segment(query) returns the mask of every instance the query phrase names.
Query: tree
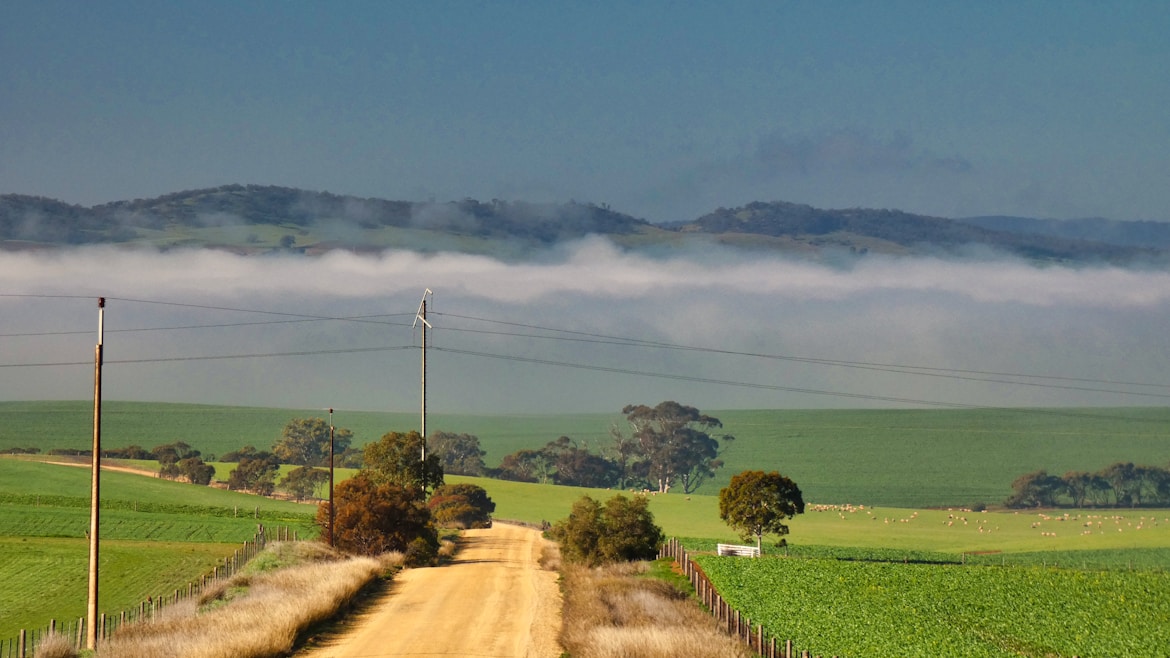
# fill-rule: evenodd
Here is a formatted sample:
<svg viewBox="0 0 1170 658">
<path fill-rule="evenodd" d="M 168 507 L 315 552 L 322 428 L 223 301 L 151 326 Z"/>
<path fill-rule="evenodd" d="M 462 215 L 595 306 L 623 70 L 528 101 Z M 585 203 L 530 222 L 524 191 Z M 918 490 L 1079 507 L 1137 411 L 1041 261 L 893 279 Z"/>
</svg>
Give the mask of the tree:
<svg viewBox="0 0 1170 658">
<path fill-rule="evenodd" d="M 364 471 L 338 485 L 334 495 L 335 512 L 333 534 L 336 547 L 346 552 L 372 556 L 391 551 L 412 552 L 416 555 L 432 554 L 438 545 L 438 536 L 432 523 L 431 514 L 419 498 L 417 492 L 392 483 L 376 483 Z M 328 504 L 323 502 L 318 508 L 316 522 L 322 529 L 322 536 L 328 536 L 330 519 Z M 411 546 L 420 544 L 428 550 L 420 550 Z"/>
<path fill-rule="evenodd" d="M 102 454 L 103 458 L 115 458 L 135 460 L 148 460 L 157 458 L 154 454 L 137 445 L 131 445 L 124 448 L 103 449 Z"/>
<path fill-rule="evenodd" d="M 293 496 L 295 500 L 300 501 L 313 496 L 318 487 L 330 480 L 328 471 L 308 466 L 303 466 L 291 471 L 278 483 L 277 487 Z"/>
<path fill-rule="evenodd" d="M 594 499 L 588 496 L 584 496 L 573 504 L 569 516 L 555 523 L 549 535 L 561 544 L 561 554 L 569 561 L 583 563 L 592 566 L 599 563 L 598 541 L 602 532 L 601 517 L 601 505 Z"/>
<path fill-rule="evenodd" d="M 1038 470 L 1019 477 L 1011 484 L 1014 492 L 1005 502 L 1005 506 L 1018 508 L 1023 507 L 1051 507 L 1056 505 L 1056 497 L 1066 490 L 1066 484 L 1062 478 L 1050 475 L 1044 470 Z"/>
<path fill-rule="evenodd" d="M 253 446 L 249 445 L 238 450 L 230 451 L 221 456 L 220 461 L 231 463 L 238 463 L 242 458 L 255 456 L 261 452 Z"/>
<path fill-rule="evenodd" d="M 279 461 L 275 456 L 265 452 L 261 452 L 249 457 L 243 457 L 229 476 L 228 483 L 228 488 L 232 490 L 247 490 L 262 495 L 270 495 L 275 487 L 275 477 L 279 470 Z"/>
<path fill-rule="evenodd" d="M 570 562 L 579 562 L 591 566 L 611 562 L 653 559 L 663 538 L 662 529 L 654 523 L 653 516 L 648 507 L 648 499 L 640 496 L 631 499 L 619 494 L 602 505 L 591 497 L 585 495 L 574 504 L 568 518 L 557 522 L 549 534 L 561 544 L 562 553 Z"/>
<path fill-rule="evenodd" d="M 492 514 L 496 506 L 483 488 L 473 484 L 463 483 L 442 486 L 435 489 L 427 504 L 437 524 L 465 528 L 490 527 Z"/>
<path fill-rule="evenodd" d="M 443 471 L 440 458 L 432 452 L 428 452 L 425 463 L 422 459 L 423 439 L 416 430 L 407 433 L 389 432 L 378 441 L 365 446 L 363 454 L 363 468 L 370 480 L 377 484 L 395 484 L 412 491 L 421 492 L 443 484 Z"/>
<path fill-rule="evenodd" d="M 209 485 L 214 476 L 216 471 L 215 467 L 209 464 L 205 463 L 201 457 L 188 457 L 179 461 L 177 466 L 178 473 L 194 484 L 205 485 Z"/>
<path fill-rule="evenodd" d="M 274 445 L 272 451 L 283 463 L 313 466 L 328 466 L 328 459 L 330 452 L 330 424 L 321 418 L 294 418 L 284 428 L 280 439 Z M 335 428 L 333 434 L 333 450 L 335 454 L 343 453 L 350 445 L 353 435 L 351 431 L 345 428 Z"/>
<path fill-rule="evenodd" d="M 624 436 L 618 427 L 615 425 L 610 427 L 610 433 L 613 439 L 613 443 L 608 451 L 611 462 L 615 464 L 618 474 L 617 488 L 624 489 L 633 485 L 637 477 L 635 470 L 635 464 L 640 454 L 638 442 L 635 438 Z"/>
<path fill-rule="evenodd" d="M 572 439 L 566 436 L 562 436 L 548 443 L 542 450 L 553 470 L 553 478 L 558 485 L 600 488 L 612 486 L 619 482 L 620 478 L 617 465 L 602 456 L 591 453 L 587 448 L 578 447 Z"/>
<path fill-rule="evenodd" d="M 476 476 L 482 476 L 486 469 L 483 458 L 487 453 L 480 448 L 479 437 L 469 434 L 458 434 L 446 432 L 435 432 L 430 438 L 428 444 L 429 450 L 440 457 L 444 473 L 449 474 Z"/>
<path fill-rule="evenodd" d="M 801 491 L 794 481 L 774 471 L 767 473 L 760 471 L 745 471 L 732 477 L 729 485 L 721 490 L 719 496 L 720 517 L 732 528 L 738 530 L 745 541 L 755 536 L 757 548 L 762 550 L 762 535 L 773 534 L 782 537 L 790 531 L 784 521 L 804 512 L 805 506 Z"/>
<path fill-rule="evenodd" d="M 1097 475 L 1083 471 L 1068 471 L 1062 477 L 1064 489 L 1071 499 L 1073 506 L 1079 508 L 1083 507 L 1095 488 L 1104 481 Z"/>
<path fill-rule="evenodd" d="M 665 493 L 678 481 L 682 481 L 684 492 L 691 493 L 723 463 L 719 458 L 720 444 L 708 431 L 723 427 L 719 419 L 701 413 L 695 408 L 672 401 L 665 401 L 652 408 L 642 405 L 627 405 L 622 411 L 633 430 L 633 438 L 637 441 L 642 461 L 638 465 L 646 479 L 658 488 L 659 492 Z M 735 439 L 730 434 L 717 437 L 725 442 Z"/>
<path fill-rule="evenodd" d="M 629 561 L 654 559 L 664 538 L 661 528 L 654 523 L 654 518 L 648 507 L 649 499 L 644 496 L 636 496 L 632 499 L 618 494 L 606 502 L 601 514 L 603 531 L 598 543 L 598 549 L 603 561 Z"/>
<path fill-rule="evenodd" d="M 173 443 L 156 446 L 151 451 L 151 455 L 163 465 L 170 464 L 175 464 L 184 459 L 190 457 L 199 457 L 201 453 L 182 441 L 178 441 Z"/>
<path fill-rule="evenodd" d="M 493 471 L 493 476 L 505 480 L 547 484 L 552 477 L 553 469 L 553 464 L 546 453 L 540 450 L 522 449 L 504 457 L 499 467 Z"/>
<path fill-rule="evenodd" d="M 1116 506 L 1128 505 L 1133 506 L 1140 501 L 1141 479 L 1139 469 L 1131 462 L 1116 462 L 1102 470 L 1099 474 L 1112 487 Z"/>
</svg>

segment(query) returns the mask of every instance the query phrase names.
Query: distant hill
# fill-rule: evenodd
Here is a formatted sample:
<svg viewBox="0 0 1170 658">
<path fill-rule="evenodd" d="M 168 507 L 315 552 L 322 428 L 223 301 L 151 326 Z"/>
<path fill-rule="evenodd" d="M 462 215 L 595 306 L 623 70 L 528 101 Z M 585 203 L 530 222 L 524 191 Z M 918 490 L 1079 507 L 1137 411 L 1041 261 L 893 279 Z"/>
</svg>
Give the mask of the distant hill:
<svg viewBox="0 0 1170 658">
<path fill-rule="evenodd" d="M 958 219 L 964 223 L 996 231 L 1037 234 L 1079 240 L 1093 241 L 1116 245 L 1160 249 L 1170 249 L 1170 222 L 1146 221 L 1122 221 L 1099 218 L 1073 219 L 1040 219 L 1006 216 L 983 216 Z"/>
<path fill-rule="evenodd" d="M 46 249 L 85 244 L 109 244 L 133 247 L 226 249 L 244 254 L 278 252 L 318 253 L 334 249 L 361 251 L 404 249 L 423 252 L 457 251 L 519 260 L 550 246 L 591 235 L 603 235 L 624 248 L 659 251 L 715 243 L 743 249 L 819 256 L 833 253 L 955 256 L 998 252 L 1041 262 L 1098 263 L 1169 262 L 1170 232 L 1161 224 L 1088 220 L 1066 226 L 1019 218 L 978 218 L 955 220 L 882 209 L 832 210 L 785 202 L 756 202 L 737 208 L 722 208 L 690 221 L 658 226 L 603 205 L 575 203 L 541 204 L 521 201 L 477 200 L 426 203 L 365 198 L 276 186 L 230 185 L 86 207 L 41 197 L 13 194 L 0 195 L 0 249 Z"/>
<path fill-rule="evenodd" d="M 970 253 L 976 249 L 988 249 L 1039 261 L 1104 262 L 1165 261 L 1166 255 L 1162 249 L 1119 244 L 1000 228 L 986 227 L 967 222 L 882 209 L 862 209 L 826 210 L 806 205 L 782 202 L 755 202 L 742 207 L 730 209 L 721 208 L 690 223 L 678 225 L 677 230 L 686 233 L 706 233 L 730 241 L 733 236 L 764 236 L 789 239 L 820 248 L 845 248 L 851 251 L 947 255 Z"/>
</svg>

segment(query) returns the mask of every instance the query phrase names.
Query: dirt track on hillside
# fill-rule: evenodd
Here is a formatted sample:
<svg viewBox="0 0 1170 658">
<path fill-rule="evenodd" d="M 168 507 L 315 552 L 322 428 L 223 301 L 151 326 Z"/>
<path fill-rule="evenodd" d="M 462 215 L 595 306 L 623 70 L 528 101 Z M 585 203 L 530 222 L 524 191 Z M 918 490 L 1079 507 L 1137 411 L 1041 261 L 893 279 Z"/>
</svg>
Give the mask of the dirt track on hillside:
<svg viewBox="0 0 1170 658">
<path fill-rule="evenodd" d="M 322 646 L 296 654 L 298 658 L 449 657 L 456 656 L 495 658 L 555 658 L 563 652 L 556 639 L 560 623 L 560 599 L 555 573 L 540 569 L 538 562 L 545 541 L 537 530 L 498 523 L 491 529 L 466 531 L 457 559 L 447 566 L 406 570 L 396 575 L 388 593 L 335 637 L 324 642 Z"/>
</svg>

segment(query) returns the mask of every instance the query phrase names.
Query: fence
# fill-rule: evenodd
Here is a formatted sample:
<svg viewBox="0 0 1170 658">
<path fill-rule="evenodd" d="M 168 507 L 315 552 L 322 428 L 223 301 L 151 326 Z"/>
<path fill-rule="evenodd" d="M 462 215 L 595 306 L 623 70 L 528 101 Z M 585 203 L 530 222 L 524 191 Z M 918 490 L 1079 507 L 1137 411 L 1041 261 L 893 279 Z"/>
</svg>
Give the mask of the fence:
<svg viewBox="0 0 1170 658">
<path fill-rule="evenodd" d="M 792 640 L 781 641 L 766 632 L 762 624 L 756 624 L 733 608 L 723 599 L 699 565 L 691 560 L 688 553 L 677 539 L 672 538 L 659 550 L 659 557 L 673 559 L 680 567 L 694 588 L 698 598 L 726 632 L 746 643 L 751 650 L 764 658 L 810 658 L 809 650 L 802 651 L 798 654 Z"/>
<path fill-rule="evenodd" d="M 134 608 L 123 610 L 116 615 L 100 614 L 97 622 L 99 642 L 109 637 L 124 625 L 152 619 L 160 615 L 165 609 L 200 596 L 219 580 L 229 578 L 240 571 L 245 565 L 265 548 L 270 537 L 273 541 L 298 541 L 297 531 L 283 526 L 275 528 L 275 538 L 271 537 L 263 525 L 259 525 L 254 537 L 247 541 L 221 564 L 196 581 L 189 582 L 185 588 L 175 589 L 173 593 L 150 597 Z M 30 630 L 22 629 L 17 637 L 0 641 L 0 658 L 31 658 L 38 644 L 50 635 L 59 635 L 74 641 L 76 649 L 84 648 L 86 637 L 86 617 L 60 623 L 56 620 L 50 620 L 48 626 Z"/>
</svg>

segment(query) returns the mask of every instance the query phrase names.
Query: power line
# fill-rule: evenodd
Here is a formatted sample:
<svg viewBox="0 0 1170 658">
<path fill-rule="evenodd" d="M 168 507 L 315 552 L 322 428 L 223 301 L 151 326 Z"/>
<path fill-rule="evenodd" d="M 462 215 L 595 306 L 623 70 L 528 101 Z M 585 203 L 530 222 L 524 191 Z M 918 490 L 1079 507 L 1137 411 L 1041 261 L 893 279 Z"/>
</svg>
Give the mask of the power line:
<svg viewBox="0 0 1170 658">
<path fill-rule="evenodd" d="M 193 361 L 284 357 L 335 354 L 360 353 L 417 349 L 415 346 L 392 346 L 384 347 L 343 348 L 324 350 L 314 350 L 262 353 L 235 354 L 229 355 L 205 355 L 178 357 L 163 357 L 136 359 L 104 359 L 104 364 L 136 364 Z M 26 363 L 0 364 L 0 368 L 41 367 L 49 367 L 93 365 L 89 362 L 42 362 L 38 363 Z"/>
<path fill-rule="evenodd" d="M 1170 399 L 1170 394 L 1146 393 L 1130 391 L 999 379 L 993 377 L 1003 377 L 1091 383 L 1107 385 L 1170 389 L 1170 385 L 1059 376 L 943 368 L 923 366 L 862 362 L 739 351 L 717 348 L 684 345 L 545 327 L 534 325 L 452 314 L 438 314 L 452 317 L 546 331 L 564 333 L 575 337 L 552 336 L 452 327 L 440 327 L 445 330 L 496 335 L 638 347 L 648 347 L 815 364 L 891 373 L 944 378 L 968 381 L 1112 394 L 1129 395 Z"/>
<path fill-rule="evenodd" d="M 231 323 L 222 323 L 157 327 L 146 327 L 119 329 L 108 329 L 106 333 L 162 332 L 160 331 L 187 330 L 213 328 L 227 328 L 251 326 L 266 326 L 270 325 L 333 321 L 341 321 L 362 322 L 387 326 L 411 326 L 406 323 L 374 321 L 370 318 L 392 317 L 410 314 L 377 314 L 373 315 L 336 317 L 309 317 L 297 319 L 277 320 Z M 34 337 L 68 335 L 86 335 L 91 334 L 92 330 L 80 330 L 78 331 L 32 332 L 10 333 L 0 334 L 0 338 L 11 337 Z"/>
<path fill-rule="evenodd" d="M 622 368 L 558 361 L 552 360 L 441 347 L 433 347 L 437 351 L 509 361 L 643 377 L 767 390 L 875 401 L 959 409 L 977 409 L 984 410 L 999 409 L 1016 412 L 1096 419 L 1112 419 L 1130 421 L 1141 419 L 1093 414 L 1085 414 L 1047 409 L 1027 407 L 1014 408 L 898 397 L 844 392 L 737 381 L 668 373 L 660 373 Z"/>
</svg>

